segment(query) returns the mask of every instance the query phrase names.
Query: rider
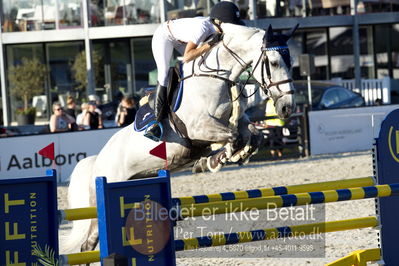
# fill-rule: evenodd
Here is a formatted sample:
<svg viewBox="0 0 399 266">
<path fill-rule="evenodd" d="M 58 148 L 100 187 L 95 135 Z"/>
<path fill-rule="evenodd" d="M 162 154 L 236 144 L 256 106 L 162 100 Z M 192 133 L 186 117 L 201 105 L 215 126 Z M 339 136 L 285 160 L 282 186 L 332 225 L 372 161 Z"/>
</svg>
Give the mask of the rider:
<svg viewBox="0 0 399 266">
<path fill-rule="evenodd" d="M 159 26 L 155 32 L 152 39 L 152 50 L 158 71 L 157 84 L 154 109 L 156 120 L 150 123 L 146 131 L 145 136 L 157 141 L 161 140 L 162 134 L 160 123 L 164 115 L 166 98 L 166 87 L 168 83 L 168 74 L 169 66 L 174 48 L 183 56 L 183 62 L 186 63 L 191 61 L 210 50 L 216 44 L 221 40 L 222 31 L 220 27 L 221 22 L 244 25 L 240 17 L 239 9 L 234 3 L 223 1 L 216 4 L 212 9 L 210 13 L 210 17 L 204 17 L 184 18 L 166 21 Z M 210 40 L 200 46 L 200 44 L 211 36 Z"/>
</svg>

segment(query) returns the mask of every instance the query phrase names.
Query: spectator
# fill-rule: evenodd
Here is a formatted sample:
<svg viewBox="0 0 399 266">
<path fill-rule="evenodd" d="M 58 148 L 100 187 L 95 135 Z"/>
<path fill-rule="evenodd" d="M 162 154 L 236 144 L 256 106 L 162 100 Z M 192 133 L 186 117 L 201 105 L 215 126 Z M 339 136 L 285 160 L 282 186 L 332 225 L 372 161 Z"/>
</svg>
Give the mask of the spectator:
<svg viewBox="0 0 399 266">
<path fill-rule="evenodd" d="M 140 107 L 146 104 L 147 103 L 148 103 L 150 95 L 153 93 L 155 88 L 153 87 L 149 87 L 144 90 L 144 94 L 142 98 L 139 101 L 139 105 Z"/>
<path fill-rule="evenodd" d="M 88 126 L 90 129 L 94 129 L 103 128 L 102 119 L 100 114 L 96 111 L 97 107 L 97 106 L 96 102 L 92 101 L 91 100 L 88 104 L 88 109 L 83 119 L 83 124 L 84 126 Z"/>
<path fill-rule="evenodd" d="M 78 114 L 76 120 L 77 125 L 82 129 L 89 129 L 89 127 L 86 128 L 83 124 L 83 120 L 88 109 L 88 103 L 82 103 L 81 106 L 81 113 Z"/>
<path fill-rule="evenodd" d="M 71 116 L 76 120 L 76 113 L 75 115 L 76 104 L 74 98 L 72 96 L 68 96 L 67 99 L 67 107 L 65 111 L 65 113 Z"/>
<path fill-rule="evenodd" d="M 92 94 L 88 96 L 89 103 L 90 102 L 95 102 L 96 106 L 96 112 L 99 113 L 100 116 L 102 116 L 101 104 L 100 97 L 98 95 Z"/>
<path fill-rule="evenodd" d="M 378 98 L 377 98 L 374 103 L 374 105 L 379 106 L 383 105 L 383 103 L 382 99 Z"/>
<path fill-rule="evenodd" d="M 53 132 L 63 132 L 73 130 L 75 129 L 76 122 L 75 124 L 75 119 L 69 115 L 65 113 L 60 103 L 56 101 L 53 105 L 53 113 L 51 117 L 50 118 L 50 131 Z"/>
<path fill-rule="evenodd" d="M 117 119 L 117 124 L 122 127 L 126 126 L 130 124 L 134 121 L 136 113 L 135 102 L 133 98 L 131 97 L 126 96 L 122 99 L 120 107 L 118 108 Z"/>
<path fill-rule="evenodd" d="M 265 114 L 267 119 L 265 121 L 266 128 L 268 129 L 270 133 L 269 133 L 268 137 L 270 148 L 270 152 L 273 159 L 277 157 L 279 158 L 283 157 L 282 156 L 283 147 L 282 149 L 283 142 L 282 140 L 283 136 L 282 129 L 285 123 L 284 120 L 279 119 L 277 116 L 276 110 L 275 109 L 273 100 L 271 98 L 267 101 L 266 105 L 266 109 Z"/>
</svg>

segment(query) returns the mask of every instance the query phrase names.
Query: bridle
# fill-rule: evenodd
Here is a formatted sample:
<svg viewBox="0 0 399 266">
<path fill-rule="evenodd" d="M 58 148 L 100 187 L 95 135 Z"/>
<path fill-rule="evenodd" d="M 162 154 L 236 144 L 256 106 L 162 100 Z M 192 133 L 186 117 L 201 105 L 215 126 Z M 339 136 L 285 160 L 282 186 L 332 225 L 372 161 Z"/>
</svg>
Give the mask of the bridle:
<svg viewBox="0 0 399 266">
<path fill-rule="evenodd" d="M 272 98 L 272 96 L 269 89 L 274 86 L 275 86 L 280 93 L 277 98 L 272 100 L 276 103 L 278 99 L 286 95 L 294 94 L 295 90 L 283 91 L 280 89 L 279 85 L 289 83 L 293 81 L 292 79 L 287 79 L 276 82 L 273 82 L 271 76 L 270 66 L 270 62 L 268 57 L 266 53 L 268 51 L 278 51 L 284 49 L 288 49 L 288 46 L 280 46 L 266 47 L 266 43 L 264 40 L 264 43 L 262 47 L 262 52 L 260 57 L 262 57 L 261 72 L 261 76 L 262 82 L 260 85 L 262 89 L 265 93 L 267 95 Z M 269 79 L 269 84 L 267 85 L 264 79 L 264 71 L 263 71 L 266 67 L 266 73 L 268 81 Z"/>
<path fill-rule="evenodd" d="M 268 97 L 273 98 L 275 105 L 277 100 L 286 95 L 294 94 L 295 90 L 282 91 L 279 86 L 280 85 L 292 82 L 292 79 L 287 79 L 275 82 L 272 81 L 270 66 L 270 62 L 266 52 L 269 51 L 278 51 L 284 49 L 288 49 L 288 46 L 278 46 L 266 47 L 266 39 L 264 38 L 263 44 L 261 48 L 261 53 L 255 65 L 251 71 L 247 70 L 248 76 L 246 81 L 241 87 L 240 95 L 235 99 L 233 101 L 237 100 L 241 95 L 248 98 L 255 94 L 257 91 L 256 89 L 251 95 L 247 96 L 243 95 L 243 90 L 251 77 L 254 77 L 254 73 L 259 64 L 261 65 L 261 79 L 260 86 L 264 92 Z M 179 79 L 181 81 L 193 77 L 208 77 L 222 80 L 227 82 L 232 85 L 237 85 L 237 82 L 231 80 L 227 78 L 220 76 L 216 74 L 210 74 L 209 72 L 227 72 L 227 70 L 219 69 L 213 69 L 207 66 L 205 62 L 206 55 L 202 55 L 199 66 L 203 65 L 209 70 L 202 70 L 203 72 L 207 72 L 209 73 L 194 73 L 194 62 L 192 65 L 192 74 Z M 222 43 L 224 47 L 228 52 L 241 66 L 242 70 L 246 70 L 251 64 L 247 63 L 235 52 L 228 47 L 222 38 Z M 273 97 L 270 91 L 270 87 L 276 87 L 280 93 L 277 97 Z M 266 83 L 264 75 L 264 71 L 266 68 L 266 73 L 269 84 Z"/>
</svg>

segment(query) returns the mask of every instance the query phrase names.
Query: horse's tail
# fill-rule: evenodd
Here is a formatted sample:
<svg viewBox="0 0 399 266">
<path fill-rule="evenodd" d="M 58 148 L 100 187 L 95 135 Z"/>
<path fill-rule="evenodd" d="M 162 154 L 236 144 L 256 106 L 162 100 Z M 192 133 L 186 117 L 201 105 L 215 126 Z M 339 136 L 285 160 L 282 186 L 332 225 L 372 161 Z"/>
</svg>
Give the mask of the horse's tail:
<svg viewBox="0 0 399 266">
<path fill-rule="evenodd" d="M 90 206 L 89 200 L 89 196 L 90 182 L 92 174 L 93 166 L 97 156 L 90 156 L 78 162 L 71 175 L 70 179 L 70 183 L 68 189 L 68 204 L 69 208 L 79 208 L 86 207 Z M 77 220 L 72 222 L 72 228 L 68 236 L 61 237 L 60 246 L 60 254 L 66 254 L 70 253 L 79 252 L 81 244 L 87 239 L 91 220 L 87 219 L 85 220 Z"/>
</svg>

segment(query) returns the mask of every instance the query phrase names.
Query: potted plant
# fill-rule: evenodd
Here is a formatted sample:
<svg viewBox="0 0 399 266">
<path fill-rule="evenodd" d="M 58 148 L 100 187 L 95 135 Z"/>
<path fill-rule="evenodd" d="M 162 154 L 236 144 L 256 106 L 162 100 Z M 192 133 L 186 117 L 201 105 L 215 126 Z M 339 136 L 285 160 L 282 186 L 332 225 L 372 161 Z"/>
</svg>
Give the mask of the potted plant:
<svg viewBox="0 0 399 266">
<path fill-rule="evenodd" d="M 16 109 L 16 113 L 18 125 L 27 124 L 34 124 L 34 121 L 36 112 L 35 108 L 31 107 L 30 103 L 33 97 L 37 95 L 43 94 L 44 90 L 44 86 L 47 73 L 45 65 L 40 62 L 38 58 L 27 58 L 23 57 L 21 64 L 15 66 L 11 66 L 8 71 L 8 77 L 11 87 L 11 94 L 23 101 L 23 108 Z"/>
<path fill-rule="evenodd" d="M 29 107 L 25 109 L 23 108 L 17 108 L 15 112 L 16 116 L 16 120 L 18 125 L 23 125 L 34 124 L 35 122 L 36 110 L 37 109 L 33 107 Z"/>
</svg>

